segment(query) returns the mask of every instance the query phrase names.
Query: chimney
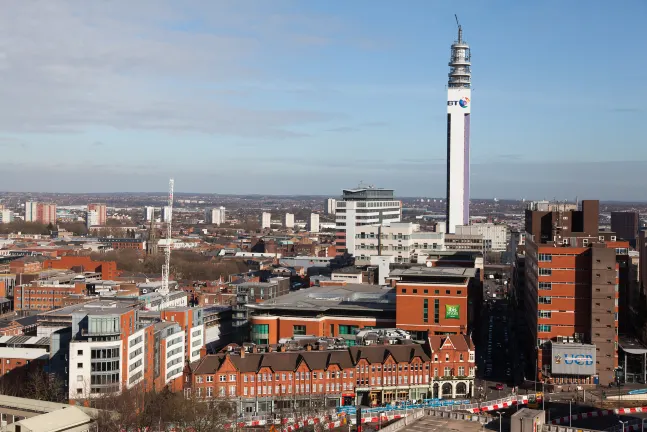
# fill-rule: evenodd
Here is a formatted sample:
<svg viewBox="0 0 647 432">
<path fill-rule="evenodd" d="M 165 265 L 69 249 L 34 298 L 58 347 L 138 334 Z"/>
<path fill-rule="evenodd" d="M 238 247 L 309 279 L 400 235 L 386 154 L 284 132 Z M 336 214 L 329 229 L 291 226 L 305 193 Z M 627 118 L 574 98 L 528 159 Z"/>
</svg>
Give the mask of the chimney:
<svg viewBox="0 0 647 432">
<path fill-rule="evenodd" d="M 206 346 L 203 346 L 200 350 L 200 358 L 206 357 L 207 353 L 207 351 Z"/>
<path fill-rule="evenodd" d="M 245 352 L 245 347 L 241 347 L 240 352 L 240 357 L 241 359 L 245 358 L 246 350 Z"/>
</svg>

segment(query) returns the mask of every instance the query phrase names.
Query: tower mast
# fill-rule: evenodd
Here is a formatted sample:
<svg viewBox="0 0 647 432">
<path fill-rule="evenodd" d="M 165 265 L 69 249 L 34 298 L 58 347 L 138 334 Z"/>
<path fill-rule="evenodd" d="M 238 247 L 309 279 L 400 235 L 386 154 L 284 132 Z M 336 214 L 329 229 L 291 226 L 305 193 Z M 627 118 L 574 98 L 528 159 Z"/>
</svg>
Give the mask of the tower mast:
<svg viewBox="0 0 647 432">
<path fill-rule="evenodd" d="M 172 226 L 173 204 L 174 180 L 172 177 L 169 181 L 169 189 L 168 206 L 167 208 L 169 212 L 167 227 L 165 255 L 165 261 L 162 267 L 162 283 L 161 294 L 165 296 L 169 295 L 169 282 L 170 264 L 170 260 L 172 241 Z"/>
</svg>

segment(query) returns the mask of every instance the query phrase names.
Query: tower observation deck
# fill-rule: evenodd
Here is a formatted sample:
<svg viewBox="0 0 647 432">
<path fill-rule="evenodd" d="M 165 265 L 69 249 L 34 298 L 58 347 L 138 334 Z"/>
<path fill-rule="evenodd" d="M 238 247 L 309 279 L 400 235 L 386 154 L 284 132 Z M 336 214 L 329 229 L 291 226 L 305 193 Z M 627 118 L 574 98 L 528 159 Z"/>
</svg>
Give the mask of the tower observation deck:
<svg viewBox="0 0 647 432">
<path fill-rule="evenodd" d="M 462 33 L 462 27 L 458 24 L 458 38 L 451 46 L 451 56 L 449 64 L 450 68 L 448 84 L 449 88 L 471 88 L 471 55 L 469 45 L 463 40 Z"/>
</svg>

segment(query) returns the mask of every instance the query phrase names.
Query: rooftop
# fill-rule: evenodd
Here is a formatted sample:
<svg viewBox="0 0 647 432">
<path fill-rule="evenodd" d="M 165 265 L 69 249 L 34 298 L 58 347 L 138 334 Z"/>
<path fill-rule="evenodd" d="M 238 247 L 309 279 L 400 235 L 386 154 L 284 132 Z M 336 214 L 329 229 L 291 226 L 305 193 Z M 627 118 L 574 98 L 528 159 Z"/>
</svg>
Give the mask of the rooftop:
<svg viewBox="0 0 647 432">
<path fill-rule="evenodd" d="M 422 266 L 411 267 L 403 269 L 401 268 L 391 270 L 390 275 L 391 277 L 404 276 L 423 276 L 444 277 L 453 278 L 462 276 L 465 277 L 476 277 L 476 269 L 472 268 L 454 267 L 429 267 L 420 265 Z"/>
<path fill-rule="evenodd" d="M 318 286 L 300 290 L 262 302 L 248 305 L 249 308 L 260 310 L 281 309 L 289 309 L 294 310 L 295 308 L 325 311 L 333 308 L 337 309 L 364 310 L 395 310 L 395 290 L 376 285 L 362 284 L 347 284 L 343 286 Z"/>
<path fill-rule="evenodd" d="M 99 315 L 103 314 L 107 315 L 124 313 L 137 308 L 140 302 L 133 300 L 99 298 L 82 304 L 72 305 L 50 311 L 44 312 L 40 314 L 41 317 L 50 316 L 70 316 L 74 313 L 82 313 L 94 315 Z"/>
</svg>

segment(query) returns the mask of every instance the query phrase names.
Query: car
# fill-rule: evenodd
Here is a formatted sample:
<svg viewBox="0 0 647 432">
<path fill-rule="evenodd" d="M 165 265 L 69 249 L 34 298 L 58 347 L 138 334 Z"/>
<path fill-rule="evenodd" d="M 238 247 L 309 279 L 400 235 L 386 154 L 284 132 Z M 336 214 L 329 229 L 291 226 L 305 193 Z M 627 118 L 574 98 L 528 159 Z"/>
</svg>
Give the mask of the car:
<svg viewBox="0 0 647 432">
<path fill-rule="evenodd" d="M 504 385 L 501 383 L 497 383 L 495 386 L 496 390 L 502 390 L 504 389 Z"/>
</svg>

